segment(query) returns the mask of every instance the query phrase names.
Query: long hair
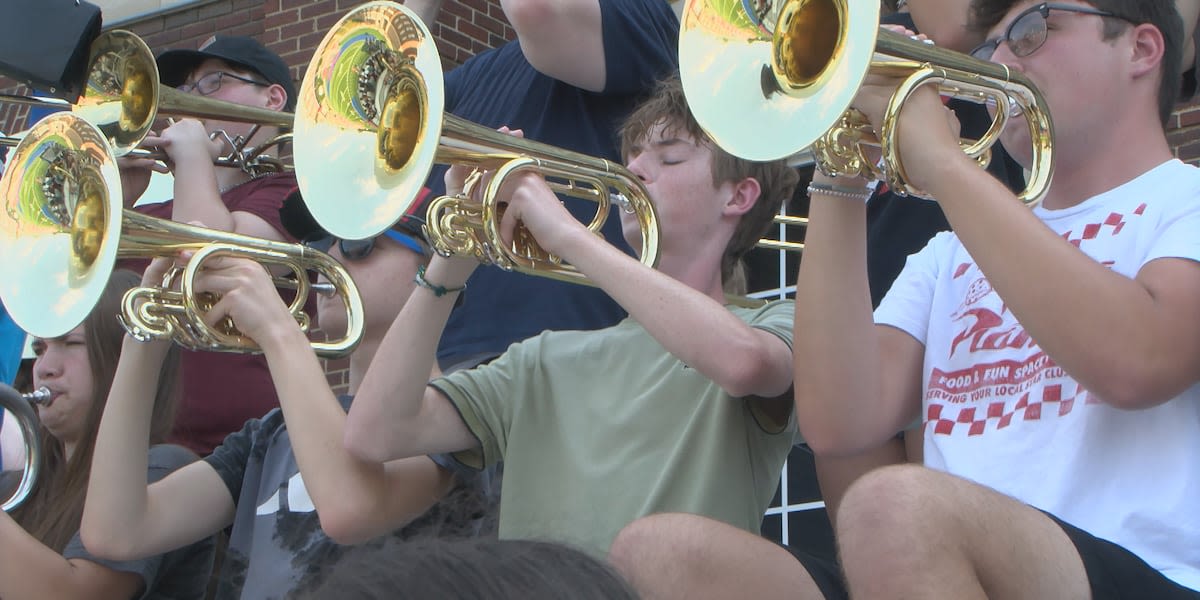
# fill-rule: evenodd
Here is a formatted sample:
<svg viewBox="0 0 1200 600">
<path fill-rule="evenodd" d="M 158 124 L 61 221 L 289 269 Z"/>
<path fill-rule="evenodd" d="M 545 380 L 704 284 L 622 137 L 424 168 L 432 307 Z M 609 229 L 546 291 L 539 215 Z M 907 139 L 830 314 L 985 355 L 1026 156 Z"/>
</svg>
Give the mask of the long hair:
<svg viewBox="0 0 1200 600">
<path fill-rule="evenodd" d="M 83 437 L 72 456 L 66 457 L 64 445 L 45 428 L 40 429 L 44 460 L 42 471 L 33 493 L 12 515 L 25 530 L 49 548 L 61 552 L 79 529 L 97 431 L 115 374 L 125 333 L 117 318 L 125 291 L 139 284 L 140 277 L 132 271 L 118 270 L 113 272 L 98 302 L 83 322 L 83 330 L 93 385 L 93 398 L 87 415 Z M 163 443 L 173 423 L 177 400 L 175 389 L 178 355 L 177 349 L 173 347 L 166 360 L 158 382 L 151 425 L 151 444 Z"/>
</svg>

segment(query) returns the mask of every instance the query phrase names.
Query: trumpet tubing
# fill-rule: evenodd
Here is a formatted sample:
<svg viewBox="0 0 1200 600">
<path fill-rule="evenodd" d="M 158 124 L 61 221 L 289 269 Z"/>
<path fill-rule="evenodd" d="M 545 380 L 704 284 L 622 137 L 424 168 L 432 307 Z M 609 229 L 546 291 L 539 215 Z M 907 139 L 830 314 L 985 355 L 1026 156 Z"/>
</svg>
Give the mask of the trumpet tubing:
<svg viewBox="0 0 1200 600">
<path fill-rule="evenodd" d="M 39 432 L 38 420 L 32 405 L 36 403 L 48 403 L 50 395 L 48 390 L 42 388 L 31 394 L 20 394 L 10 386 L 0 383 L 0 409 L 12 416 L 14 422 L 4 421 L 4 427 L 17 427 L 24 443 L 25 453 L 21 478 L 9 495 L 0 502 L 0 509 L 8 513 L 20 506 L 32 492 L 40 474 L 44 459 Z"/>
</svg>

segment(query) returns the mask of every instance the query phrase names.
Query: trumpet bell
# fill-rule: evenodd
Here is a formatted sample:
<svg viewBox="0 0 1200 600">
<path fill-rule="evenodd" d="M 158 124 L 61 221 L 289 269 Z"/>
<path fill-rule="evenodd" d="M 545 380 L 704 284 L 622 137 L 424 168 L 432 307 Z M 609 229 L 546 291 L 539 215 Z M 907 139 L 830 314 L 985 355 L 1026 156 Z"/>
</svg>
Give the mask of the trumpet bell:
<svg viewBox="0 0 1200 600">
<path fill-rule="evenodd" d="M 732 0 L 689 0 L 683 10 L 679 40 L 680 77 L 691 112 L 710 137 L 728 152 L 748 160 L 767 161 L 791 157 L 817 139 L 838 120 L 864 80 L 874 51 L 879 14 L 878 1 L 813 0 L 773 3 L 757 0 L 755 12 Z"/>
<path fill-rule="evenodd" d="M 64 335 L 84 319 L 101 296 L 116 259 L 122 209 L 119 172 L 103 135 L 71 113 L 54 113 L 39 121 L 14 149 L 5 175 L 0 181 L 4 210 L 0 217 L 0 252 L 5 257 L 0 272 L 0 295 L 15 322 L 34 337 L 55 337 Z"/>
<path fill-rule="evenodd" d="M 437 154 L 437 131 L 428 130 L 442 124 L 444 103 L 441 64 L 432 35 L 415 15 L 392 2 L 368 2 L 348 13 L 326 33 L 301 81 L 294 132 L 294 157 L 299 187 L 315 220 L 325 229 L 339 238 L 360 239 L 375 236 L 392 226 L 421 196 L 420 192 Z M 407 58 L 411 64 L 389 59 L 397 54 Z"/>
<path fill-rule="evenodd" d="M 106 136 L 115 156 L 121 156 L 134 149 L 149 132 L 156 118 L 160 97 L 158 70 L 152 52 L 142 39 L 127 31 L 113 30 L 100 35 L 92 44 L 89 57 L 89 73 L 85 90 L 73 111 L 98 128 Z"/>
</svg>

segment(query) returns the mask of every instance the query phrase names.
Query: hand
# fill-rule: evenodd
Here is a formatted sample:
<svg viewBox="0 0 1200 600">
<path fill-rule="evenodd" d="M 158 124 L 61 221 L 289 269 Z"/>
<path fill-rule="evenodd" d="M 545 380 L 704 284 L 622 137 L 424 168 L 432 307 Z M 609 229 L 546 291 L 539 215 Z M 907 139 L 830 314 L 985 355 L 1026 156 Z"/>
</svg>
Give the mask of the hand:
<svg viewBox="0 0 1200 600">
<path fill-rule="evenodd" d="M 573 245 L 571 241 L 578 235 L 587 233 L 586 227 L 570 213 L 548 185 L 540 173 L 532 169 L 510 172 L 500 189 L 499 197 L 507 200 L 501 202 L 500 234 L 504 243 L 511 246 L 515 238 L 532 235 L 532 241 L 547 252 L 560 256 Z"/>
<path fill-rule="evenodd" d="M 935 182 L 939 170 L 954 160 L 965 156 L 959 148 L 959 133 L 961 126 L 953 112 L 945 106 L 935 83 L 927 83 L 912 91 L 901 107 L 893 133 L 899 143 L 894 150 L 899 153 L 909 183 L 919 189 L 928 190 L 928 184 Z M 867 75 L 852 104 L 866 116 L 877 136 L 880 134 L 887 109 L 904 77 L 871 72 Z M 928 39 L 906 29 L 887 25 L 887 29 L 922 40 Z"/>
<path fill-rule="evenodd" d="M 260 264 L 248 259 L 231 256 L 209 256 L 197 272 L 193 284 L 194 292 L 208 292 L 220 298 L 204 316 L 205 323 L 214 329 L 227 316 L 239 331 L 262 346 L 274 337 L 298 330 L 299 326 L 281 298 L 269 272 Z"/>
<path fill-rule="evenodd" d="M 117 158 L 116 163 L 120 173 L 123 196 L 123 206 L 131 208 L 144 193 L 149 184 L 153 171 L 165 174 L 170 172 L 167 165 L 155 159 L 124 156 Z"/>
<path fill-rule="evenodd" d="M 172 162 L 177 164 L 187 161 L 204 161 L 210 163 L 221 156 L 225 150 L 223 141 L 211 139 L 203 123 L 195 119 L 182 119 L 171 123 L 160 135 L 146 137 L 144 144 L 156 146 L 168 154 Z"/>
</svg>

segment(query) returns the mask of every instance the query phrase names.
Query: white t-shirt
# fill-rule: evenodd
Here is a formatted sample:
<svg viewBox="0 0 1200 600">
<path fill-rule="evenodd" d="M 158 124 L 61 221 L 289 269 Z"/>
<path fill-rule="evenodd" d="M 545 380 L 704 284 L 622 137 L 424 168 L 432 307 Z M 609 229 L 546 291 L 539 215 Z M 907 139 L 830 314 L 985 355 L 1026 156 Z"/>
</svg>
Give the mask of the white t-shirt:
<svg viewBox="0 0 1200 600">
<path fill-rule="evenodd" d="M 876 312 L 875 322 L 898 327 L 926 345 L 922 388 L 925 465 L 981 483 L 1048 512 L 1099 537 L 1118 543 L 1176 582 L 1200 590 L 1200 384 L 1158 407 L 1136 411 L 1119 410 L 1102 403 L 1063 371 L 1022 328 L 954 234 L 942 233 L 912 257 Z M 1066 210 L 1034 209 L 1046 225 L 1111 270 L 1132 278 L 1148 261 L 1173 256 L 1200 261 L 1200 170 L 1173 159 L 1127 183 Z"/>
</svg>

